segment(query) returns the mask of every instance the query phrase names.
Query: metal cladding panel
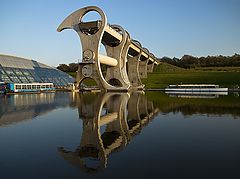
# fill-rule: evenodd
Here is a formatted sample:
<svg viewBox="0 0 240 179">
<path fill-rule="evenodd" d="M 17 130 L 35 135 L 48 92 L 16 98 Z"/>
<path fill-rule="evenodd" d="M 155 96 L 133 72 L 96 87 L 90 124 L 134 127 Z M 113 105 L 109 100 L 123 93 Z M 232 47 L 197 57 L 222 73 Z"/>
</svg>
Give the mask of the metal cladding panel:
<svg viewBox="0 0 240 179">
<path fill-rule="evenodd" d="M 0 81 L 3 82 L 17 82 L 21 83 L 26 82 L 52 82 L 57 86 L 64 86 L 74 82 L 73 78 L 67 74 L 57 69 L 38 62 L 33 60 L 30 60 L 22 58 L 5 55 L 0 55 Z"/>
</svg>

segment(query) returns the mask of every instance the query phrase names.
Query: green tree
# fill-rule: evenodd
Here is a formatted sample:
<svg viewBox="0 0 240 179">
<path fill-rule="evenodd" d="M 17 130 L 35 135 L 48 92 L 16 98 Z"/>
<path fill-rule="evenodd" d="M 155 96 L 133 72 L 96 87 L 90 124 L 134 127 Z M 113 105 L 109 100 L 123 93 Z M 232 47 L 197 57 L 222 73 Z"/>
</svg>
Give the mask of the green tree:
<svg viewBox="0 0 240 179">
<path fill-rule="evenodd" d="M 56 68 L 64 72 L 69 72 L 70 69 L 68 65 L 64 64 L 61 64 Z"/>
</svg>

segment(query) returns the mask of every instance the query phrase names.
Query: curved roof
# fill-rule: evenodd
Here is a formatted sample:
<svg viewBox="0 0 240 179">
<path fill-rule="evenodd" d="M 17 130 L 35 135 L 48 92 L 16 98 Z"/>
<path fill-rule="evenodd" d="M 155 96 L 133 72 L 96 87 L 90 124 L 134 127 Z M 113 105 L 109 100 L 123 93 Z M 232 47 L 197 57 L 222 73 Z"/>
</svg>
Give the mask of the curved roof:
<svg viewBox="0 0 240 179">
<path fill-rule="evenodd" d="M 6 55 L 1 55 L 0 53 L 0 82 L 15 82 L 22 83 L 43 82 L 51 82 L 55 84 L 57 86 L 64 86 L 74 82 L 74 79 L 66 73 L 63 72 L 57 69 L 36 61 L 18 57 Z"/>
<path fill-rule="evenodd" d="M 0 64 L 4 67 L 21 68 L 30 69 L 34 69 L 34 67 L 49 68 L 53 68 L 51 67 L 46 65 L 38 62 L 34 60 L 31 60 L 19 57 L 12 56 L 6 55 L 1 55 L 0 53 Z"/>
</svg>

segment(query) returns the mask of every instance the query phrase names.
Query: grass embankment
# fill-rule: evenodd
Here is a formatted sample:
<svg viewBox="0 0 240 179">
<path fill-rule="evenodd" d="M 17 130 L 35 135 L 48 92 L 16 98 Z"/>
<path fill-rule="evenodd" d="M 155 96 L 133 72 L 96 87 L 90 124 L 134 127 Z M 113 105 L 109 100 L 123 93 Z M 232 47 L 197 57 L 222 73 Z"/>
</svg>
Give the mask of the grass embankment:
<svg viewBox="0 0 240 179">
<path fill-rule="evenodd" d="M 156 66 L 153 73 L 148 74 L 148 78 L 146 79 L 142 79 L 142 81 L 146 86 L 146 88 L 164 88 L 168 86 L 170 84 L 182 84 L 180 83 L 189 84 L 217 84 L 223 87 L 235 88 L 233 87 L 239 85 L 240 87 L 240 67 L 210 67 L 191 69 L 185 69 L 174 66 L 169 64 L 163 63 L 159 64 L 161 65 Z M 83 82 L 88 85 L 92 85 L 96 83 L 89 79 L 85 79 L 87 80 Z M 76 73 L 74 72 L 69 72 L 68 74 L 74 77 L 76 77 Z"/>
<path fill-rule="evenodd" d="M 153 73 L 149 74 L 147 79 L 142 79 L 143 82 L 146 86 L 146 88 L 164 88 L 170 84 L 182 84 L 180 83 L 189 84 L 197 84 L 201 83 L 206 84 L 217 84 L 221 86 L 232 88 L 237 85 L 240 86 L 240 68 L 234 67 L 225 67 L 219 68 L 221 67 L 212 68 L 214 67 L 208 68 L 186 69 L 181 68 L 164 63 L 162 63 L 155 68 Z"/>
<path fill-rule="evenodd" d="M 75 78 L 76 78 L 76 72 L 67 72 L 69 75 Z"/>
</svg>

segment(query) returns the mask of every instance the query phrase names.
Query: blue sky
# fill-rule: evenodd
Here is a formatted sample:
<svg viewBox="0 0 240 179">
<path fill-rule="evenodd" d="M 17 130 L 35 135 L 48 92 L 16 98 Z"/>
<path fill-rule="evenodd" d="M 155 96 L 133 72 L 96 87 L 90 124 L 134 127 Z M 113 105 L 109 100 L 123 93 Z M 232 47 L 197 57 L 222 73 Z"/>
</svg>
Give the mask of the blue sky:
<svg viewBox="0 0 240 179">
<path fill-rule="evenodd" d="M 53 0 L 49 1 L 15 0 L 0 0 L 0 54 L 8 54 L 37 60 L 52 66 L 56 66 L 62 63 L 67 63 L 77 62 L 81 57 L 81 48 L 80 41 L 77 35 L 74 31 L 69 30 L 59 33 L 55 30 L 64 18 L 74 11 L 80 8 L 91 5 L 99 6 L 106 13 L 109 24 L 118 24 L 125 28 L 130 34 L 132 38 L 136 39 L 140 42 L 158 57 L 168 56 L 171 57 L 180 57 L 185 54 L 190 54 L 196 56 L 219 55 L 232 55 L 235 53 L 240 53 L 240 0 L 141 0 L 123 0 L 119 1 L 107 0 Z"/>
</svg>

